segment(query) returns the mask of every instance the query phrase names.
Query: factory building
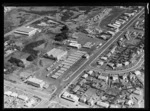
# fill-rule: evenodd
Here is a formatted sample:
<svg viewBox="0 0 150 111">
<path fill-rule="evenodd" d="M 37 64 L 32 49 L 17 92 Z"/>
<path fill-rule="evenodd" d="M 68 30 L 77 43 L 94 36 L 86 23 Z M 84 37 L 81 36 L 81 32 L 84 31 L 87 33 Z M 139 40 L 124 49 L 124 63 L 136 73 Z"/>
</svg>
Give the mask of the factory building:
<svg viewBox="0 0 150 111">
<path fill-rule="evenodd" d="M 30 85 L 40 88 L 44 88 L 43 87 L 45 84 L 46 83 L 42 80 L 35 78 L 30 77 L 30 78 L 25 81 L 25 83 L 29 84 Z"/>
<path fill-rule="evenodd" d="M 25 35 L 30 36 L 34 35 L 37 31 L 37 29 L 36 28 L 28 27 L 22 27 L 18 29 L 14 32 L 16 33 Z"/>
<path fill-rule="evenodd" d="M 47 51 L 47 56 L 48 56 L 53 59 L 58 60 L 56 61 L 63 60 L 65 57 L 66 59 L 67 53 L 68 55 L 67 51 L 64 51 L 60 49 L 53 48 L 53 49 L 48 52 Z"/>
</svg>

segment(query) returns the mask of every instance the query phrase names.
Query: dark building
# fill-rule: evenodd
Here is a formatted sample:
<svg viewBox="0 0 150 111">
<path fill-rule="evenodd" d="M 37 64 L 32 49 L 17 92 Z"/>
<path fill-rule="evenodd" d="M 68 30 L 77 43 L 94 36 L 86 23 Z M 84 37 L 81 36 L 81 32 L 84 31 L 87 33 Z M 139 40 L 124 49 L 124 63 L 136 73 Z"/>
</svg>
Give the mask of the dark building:
<svg viewBox="0 0 150 111">
<path fill-rule="evenodd" d="M 35 87 L 40 88 L 40 84 L 35 83 L 30 81 L 26 81 L 26 83 Z"/>
</svg>

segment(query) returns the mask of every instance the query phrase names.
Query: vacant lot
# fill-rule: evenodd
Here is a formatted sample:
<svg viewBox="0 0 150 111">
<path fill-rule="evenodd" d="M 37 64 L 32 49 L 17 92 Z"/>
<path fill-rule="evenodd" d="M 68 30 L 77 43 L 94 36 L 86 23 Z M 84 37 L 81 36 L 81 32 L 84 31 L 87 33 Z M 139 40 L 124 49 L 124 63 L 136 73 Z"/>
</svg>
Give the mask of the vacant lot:
<svg viewBox="0 0 150 111">
<path fill-rule="evenodd" d="M 108 16 L 101 21 L 100 26 L 102 29 L 106 27 L 105 26 L 111 22 L 116 18 L 120 16 L 119 15 L 125 11 L 124 9 L 117 8 L 113 8 L 113 9 Z"/>
<path fill-rule="evenodd" d="M 12 30 L 17 27 L 21 26 L 27 23 L 28 22 L 29 22 L 38 17 L 40 17 L 38 15 L 34 14 L 27 13 L 23 11 L 19 11 L 16 7 L 16 9 L 14 9 L 9 12 L 7 12 L 4 16 L 4 34 Z"/>
</svg>

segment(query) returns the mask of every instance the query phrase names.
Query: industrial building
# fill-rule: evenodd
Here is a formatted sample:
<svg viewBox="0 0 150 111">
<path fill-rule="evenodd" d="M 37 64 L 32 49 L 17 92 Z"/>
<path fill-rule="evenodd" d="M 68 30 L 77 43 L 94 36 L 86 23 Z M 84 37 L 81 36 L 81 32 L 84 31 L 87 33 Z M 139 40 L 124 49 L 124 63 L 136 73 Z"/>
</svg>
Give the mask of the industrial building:
<svg viewBox="0 0 150 111">
<path fill-rule="evenodd" d="M 43 87 L 45 84 L 46 83 L 42 80 L 35 78 L 30 77 L 30 78 L 25 81 L 25 83 L 26 83 L 39 88 L 39 87 L 42 88 L 43 88 Z"/>
<path fill-rule="evenodd" d="M 16 33 L 25 35 L 30 36 L 34 35 L 37 31 L 37 29 L 36 28 L 28 27 L 22 27 L 18 29 L 14 32 Z"/>
<path fill-rule="evenodd" d="M 47 53 L 46 55 L 51 58 L 57 60 L 57 61 L 62 60 L 67 57 L 67 53 L 68 55 L 67 51 L 66 51 L 59 49 L 54 48 L 48 52 Z"/>
</svg>

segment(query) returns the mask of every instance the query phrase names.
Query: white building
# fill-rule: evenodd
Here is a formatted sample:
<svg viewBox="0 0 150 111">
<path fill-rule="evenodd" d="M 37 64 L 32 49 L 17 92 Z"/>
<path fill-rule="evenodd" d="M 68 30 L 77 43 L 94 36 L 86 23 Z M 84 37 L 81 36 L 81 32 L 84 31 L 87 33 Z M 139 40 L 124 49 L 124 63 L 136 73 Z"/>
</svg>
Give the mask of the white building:
<svg viewBox="0 0 150 111">
<path fill-rule="evenodd" d="M 102 106 L 103 107 L 108 108 L 109 107 L 109 103 L 107 102 L 98 101 L 97 104 L 98 105 Z"/>
<path fill-rule="evenodd" d="M 137 70 L 138 71 L 133 72 L 137 75 L 141 75 L 141 72 Z"/>
<path fill-rule="evenodd" d="M 91 75 L 93 74 L 93 70 L 91 70 L 87 72 L 90 76 Z"/>
<path fill-rule="evenodd" d="M 88 77 L 88 74 L 85 74 L 81 77 L 86 78 Z"/>
<path fill-rule="evenodd" d="M 18 97 L 18 94 L 14 92 L 10 94 L 12 95 L 10 96 L 14 97 Z"/>
<path fill-rule="evenodd" d="M 129 61 L 127 61 L 125 62 L 124 63 L 125 66 L 129 65 Z"/>
<path fill-rule="evenodd" d="M 80 99 L 75 95 L 71 94 L 67 92 L 64 92 L 62 96 L 64 98 L 74 102 L 76 102 Z"/>
<path fill-rule="evenodd" d="M 121 63 L 117 63 L 117 67 L 122 67 L 122 64 Z"/>
<path fill-rule="evenodd" d="M 113 75 L 113 80 L 115 80 L 113 81 L 118 80 L 118 75 Z"/>
<path fill-rule="evenodd" d="M 25 105 L 30 108 L 31 107 L 33 107 L 31 106 L 37 102 L 33 99 L 32 99 L 27 103 Z"/>
<path fill-rule="evenodd" d="M 118 46 L 114 46 L 111 51 L 111 53 L 114 53 L 117 47 Z"/>
<path fill-rule="evenodd" d="M 78 37 L 78 32 L 77 34 L 76 32 L 72 34 L 72 38 L 73 38 L 77 39 Z"/>
<path fill-rule="evenodd" d="M 107 59 L 107 57 L 103 57 L 105 56 L 101 57 L 101 59 L 106 61 Z"/>
<path fill-rule="evenodd" d="M 72 47 L 79 49 L 81 48 L 81 44 L 77 43 L 70 43 L 69 46 Z"/>
<path fill-rule="evenodd" d="M 14 32 L 17 33 L 25 35 L 30 36 L 34 35 L 37 31 L 37 29 L 36 28 L 28 27 L 21 27 Z"/>
<path fill-rule="evenodd" d="M 110 51 L 107 55 L 108 59 L 111 55 L 111 54 Z"/>
<path fill-rule="evenodd" d="M 97 61 L 97 64 L 101 66 L 105 63 L 104 62 L 100 60 L 101 61 Z"/>
<path fill-rule="evenodd" d="M 113 36 L 115 35 L 115 32 L 109 31 L 106 32 L 110 34 Z"/>
<path fill-rule="evenodd" d="M 24 100 L 24 101 L 28 101 L 29 99 L 27 96 L 23 95 L 19 95 L 18 98 Z"/>
<path fill-rule="evenodd" d="M 106 81 L 108 80 L 108 76 L 99 75 L 98 78 L 98 79 L 102 79 Z"/>
<path fill-rule="evenodd" d="M 53 49 L 48 52 L 47 53 L 47 54 L 50 58 L 55 59 L 59 61 L 59 60 L 63 60 L 65 57 L 66 59 L 67 53 L 68 55 L 67 51 L 64 51 L 60 49 L 53 48 Z"/>
<path fill-rule="evenodd" d="M 6 95 L 9 96 L 13 93 L 11 91 L 7 91 L 3 93 Z"/>
<path fill-rule="evenodd" d="M 43 87 L 45 84 L 46 83 L 42 80 L 35 78 L 30 77 L 30 78 L 27 79 L 26 82 L 27 83 L 37 87 L 43 88 Z"/>
</svg>

